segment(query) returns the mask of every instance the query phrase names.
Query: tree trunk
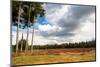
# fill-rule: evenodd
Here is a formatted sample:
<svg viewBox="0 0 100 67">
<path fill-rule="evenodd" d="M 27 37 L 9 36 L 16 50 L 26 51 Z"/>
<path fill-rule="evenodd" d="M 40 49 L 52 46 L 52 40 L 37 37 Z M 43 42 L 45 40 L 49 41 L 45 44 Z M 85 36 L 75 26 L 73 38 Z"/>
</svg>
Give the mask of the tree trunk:
<svg viewBox="0 0 100 67">
<path fill-rule="evenodd" d="M 33 24 L 33 30 L 32 35 L 31 46 L 31 52 L 33 52 L 33 44 L 34 32 L 34 21 Z"/>
<path fill-rule="evenodd" d="M 25 50 L 25 54 L 28 50 L 28 43 L 29 31 L 30 20 L 30 16 L 31 8 L 31 4 L 29 8 L 29 13 L 28 22 L 27 33 L 26 43 Z"/>
<path fill-rule="evenodd" d="M 23 30 L 22 32 L 22 37 L 21 41 L 22 39 L 21 43 L 21 47 L 20 52 L 22 52 L 23 44 Z"/>
<path fill-rule="evenodd" d="M 19 6 L 18 18 L 18 23 L 17 28 L 16 39 L 16 54 L 18 51 L 18 43 L 19 31 L 19 27 L 20 19 L 20 15 L 21 3 Z"/>
</svg>

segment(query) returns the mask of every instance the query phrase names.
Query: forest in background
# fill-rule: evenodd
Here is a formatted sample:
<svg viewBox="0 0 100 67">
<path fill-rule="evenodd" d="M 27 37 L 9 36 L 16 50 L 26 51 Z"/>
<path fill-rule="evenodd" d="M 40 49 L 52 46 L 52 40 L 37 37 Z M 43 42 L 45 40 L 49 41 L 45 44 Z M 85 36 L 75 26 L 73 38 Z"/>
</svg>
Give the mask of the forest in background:
<svg viewBox="0 0 100 67">
<path fill-rule="evenodd" d="M 39 45 L 33 45 L 33 50 L 36 49 L 56 49 L 60 48 L 58 49 L 69 48 L 96 48 L 96 41 L 94 40 L 90 41 L 82 42 L 68 43 L 57 44 L 53 44 Z M 21 40 L 20 40 L 18 44 L 18 48 L 20 52 L 21 46 L 22 45 L 24 46 L 22 48 L 24 52 L 25 48 L 26 40 Z M 12 45 L 12 51 L 15 52 L 16 45 Z M 32 49 L 31 48 L 31 45 L 28 45 L 28 50 Z M 21 45 L 22 42 L 23 41 L 23 45 L 22 43 Z"/>
</svg>

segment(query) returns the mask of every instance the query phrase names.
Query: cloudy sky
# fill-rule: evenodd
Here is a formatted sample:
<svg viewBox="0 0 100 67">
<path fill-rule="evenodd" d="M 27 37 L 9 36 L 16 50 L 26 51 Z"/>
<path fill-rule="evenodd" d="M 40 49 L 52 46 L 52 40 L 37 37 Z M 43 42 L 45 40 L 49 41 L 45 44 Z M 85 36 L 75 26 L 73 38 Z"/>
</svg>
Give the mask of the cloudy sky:
<svg viewBox="0 0 100 67">
<path fill-rule="evenodd" d="M 48 44 L 59 43 L 57 44 L 68 42 L 75 42 L 86 41 L 95 39 L 95 7 L 93 6 L 87 6 L 75 5 L 71 5 L 55 4 L 51 4 L 45 3 L 41 6 L 43 6 L 46 11 L 46 12 L 45 16 L 41 17 L 38 17 L 36 21 L 35 25 L 34 44 L 37 45 L 41 45 Z M 16 42 L 16 29 L 18 29 L 14 26 L 12 26 L 12 44 L 15 44 Z M 30 44 L 32 36 L 32 26 L 30 29 L 29 40 L 29 44 Z M 20 28 L 19 37 L 19 41 L 21 38 L 22 28 L 21 30 Z M 24 34 L 24 39 L 26 39 L 26 29 L 23 30 Z"/>
</svg>

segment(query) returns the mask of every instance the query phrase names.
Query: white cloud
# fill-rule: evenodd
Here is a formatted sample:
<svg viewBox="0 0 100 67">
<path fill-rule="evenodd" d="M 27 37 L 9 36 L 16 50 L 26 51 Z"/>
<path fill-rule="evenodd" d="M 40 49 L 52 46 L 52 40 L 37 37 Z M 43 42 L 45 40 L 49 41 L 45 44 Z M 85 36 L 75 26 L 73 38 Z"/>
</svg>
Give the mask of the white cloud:
<svg viewBox="0 0 100 67">
<path fill-rule="evenodd" d="M 42 31 L 47 31 L 52 29 L 52 26 L 48 24 L 46 25 L 39 25 L 39 30 Z"/>
<path fill-rule="evenodd" d="M 39 25 L 38 27 L 40 31 L 49 32 L 50 32 L 53 33 L 51 32 L 61 31 L 61 27 L 59 27 L 55 25 L 45 24 L 47 25 Z"/>
</svg>

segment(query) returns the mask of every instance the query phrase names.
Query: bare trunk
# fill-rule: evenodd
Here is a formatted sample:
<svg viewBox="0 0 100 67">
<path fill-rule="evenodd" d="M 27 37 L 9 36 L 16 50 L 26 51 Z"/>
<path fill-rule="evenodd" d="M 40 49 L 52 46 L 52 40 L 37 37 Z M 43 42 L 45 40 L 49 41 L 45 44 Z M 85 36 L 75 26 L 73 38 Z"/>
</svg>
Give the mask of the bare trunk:
<svg viewBox="0 0 100 67">
<path fill-rule="evenodd" d="M 17 29 L 16 40 L 16 54 L 18 51 L 18 43 L 19 31 L 19 27 L 20 19 L 20 15 L 21 3 L 19 6 L 18 18 L 18 22 Z"/>
<path fill-rule="evenodd" d="M 29 51 L 28 50 L 28 40 L 29 34 L 29 30 L 30 18 L 31 6 L 29 8 L 29 13 L 28 22 L 27 33 L 27 37 L 26 41 L 25 52 Z"/>
<path fill-rule="evenodd" d="M 23 43 L 23 31 L 22 33 L 22 37 L 21 46 L 21 50 L 20 50 L 22 53 Z"/>
<path fill-rule="evenodd" d="M 31 52 L 33 52 L 33 44 L 34 32 L 34 22 L 33 25 L 33 30 L 32 35 L 31 46 Z"/>
</svg>

